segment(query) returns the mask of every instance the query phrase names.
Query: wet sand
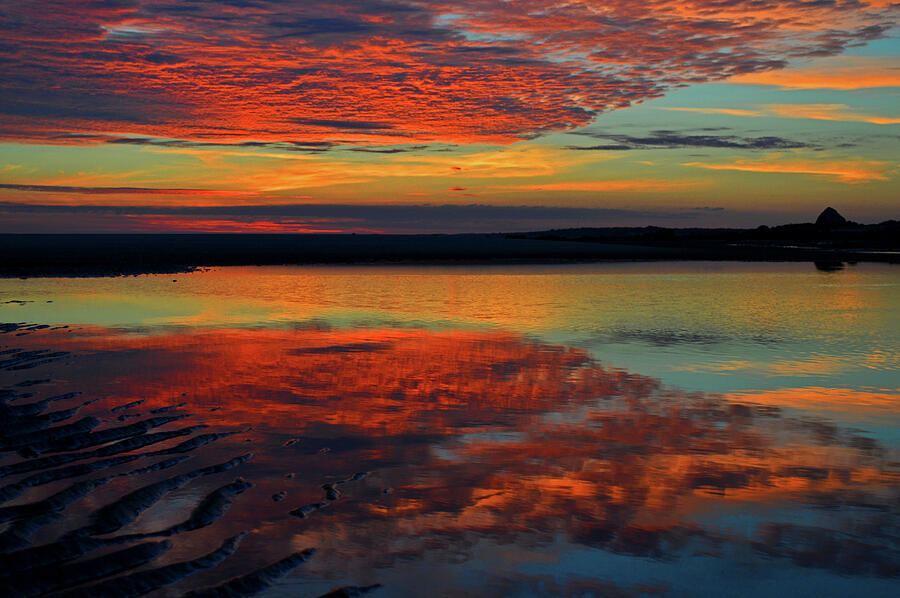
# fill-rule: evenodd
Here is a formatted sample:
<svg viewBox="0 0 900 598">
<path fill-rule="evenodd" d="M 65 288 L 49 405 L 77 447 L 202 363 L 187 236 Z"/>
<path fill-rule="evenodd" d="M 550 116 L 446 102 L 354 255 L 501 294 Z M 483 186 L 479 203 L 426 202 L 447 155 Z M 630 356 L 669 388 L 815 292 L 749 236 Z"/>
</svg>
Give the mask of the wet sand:
<svg viewBox="0 0 900 598">
<path fill-rule="evenodd" d="M 14 383 L 0 388 L 0 596 L 129 597 L 153 593 L 199 572 L 213 570 L 233 555 L 251 529 L 243 530 L 195 557 L 154 564 L 176 549 L 183 534 L 211 526 L 225 516 L 234 501 L 255 484 L 236 476 L 253 455 L 252 451 L 176 474 L 169 472 L 188 460 L 201 459 L 204 447 L 242 431 L 209 432 L 196 413 L 184 412 L 185 402 L 144 410 L 142 399 L 118 404 L 108 402 L 92 414 L 79 417 L 82 411 L 100 399 L 86 399 L 78 392 L 47 396 L 41 391 L 53 380 L 31 376 L 32 371 L 45 376 L 49 367 L 70 355 L 65 351 L 12 348 L 0 346 L 0 374 Z M 315 548 L 307 548 L 233 578 L 191 591 L 189 596 L 206 598 L 255 596 L 316 555 Z M 168 514 L 179 522 L 151 531 L 120 533 L 171 494 L 199 478 L 214 478 L 218 486 L 185 512 Z M 337 486 L 364 478 L 366 473 L 359 474 L 322 486 L 324 498 L 318 509 L 341 497 Z M 23 336 L 46 330 L 48 326 L 4 323 L 0 334 Z M 361 595 L 377 589 L 378 585 L 338 587 L 324 595 L 334 597 Z M 65 509 L 77 503 L 103 504 L 72 522 Z M 61 489 L 38 500 L 29 499 L 28 490 L 52 484 Z"/>
<path fill-rule="evenodd" d="M 776 405 L 759 405 L 663 387 L 658 379 L 597 365 L 585 351 L 538 343 L 505 333 L 349 330 L 222 330 L 140 337 L 91 330 L 7 323 L 0 334 L 0 371 L 5 383 L 0 398 L 0 566 L 0 595 L 127 596 L 249 596 L 270 588 L 279 595 L 356 596 L 375 591 L 404 595 L 400 580 L 418 559 L 454 560 L 473 549 L 476 536 L 537 553 L 560 532 L 575 546 L 641 562 L 685 562 L 699 557 L 775 564 L 799 580 L 819 569 L 847 577 L 855 583 L 889 583 L 900 575 L 896 547 L 896 465 L 876 440 L 823 419 L 789 416 Z M 722 528 L 694 515 L 743 505 L 805 505 L 829 516 L 821 521 L 783 521 L 762 514 L 752 530 Z M 607 580 L 570 580 L 571 586 L 535 578 L 552 595 L 606 592 L 634 598 L 644 591 Z M 323 569 L 354 585 L 304 592 L 287 585 Z M 351 560 L 366 562 L 365 574 L 340 571 Z M 532 583 L 524 573 L 510 583 Z M 252 542 L 257 552 L 238 552 Z M 454 446 L 460 458 L 446 458 Z"/>
</svg>

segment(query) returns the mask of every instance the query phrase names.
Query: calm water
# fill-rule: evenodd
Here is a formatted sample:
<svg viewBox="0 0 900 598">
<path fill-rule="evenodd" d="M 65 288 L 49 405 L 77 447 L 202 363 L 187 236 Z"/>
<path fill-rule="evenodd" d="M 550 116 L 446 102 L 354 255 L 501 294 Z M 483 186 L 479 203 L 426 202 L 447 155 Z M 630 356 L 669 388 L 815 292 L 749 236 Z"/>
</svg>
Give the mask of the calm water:
<svg viewBox="0 0 900 598">
<path fill-rule="evenodd" d="M 0 384 L 39 398 L 77 390 L 83 395 L 53 403 L 58 410 L 98 398 L 73 417 L 98 417 L 95 433 L 155 417 L 189 415 L 152 429 L 181 434 L 143 449 L 141 458 L 76 477 L 28 486 L 0 507 L 32 504 L 93 476 L 122 474 L 58 511 L 63 516 L 38 526 L 27 540 L 38 546 L 96 523 L 96 510 L 139 487 L 250 453 L 253 458 L 229 471 L 198 477 L 165 492 L 130 522 L 97 538 L 159 532 L 179 523 L 212 492 L 240 477 L 254 485 L 235 492 L 230 508 L 208 525 L 169 532 L 171 547 L 142 569 L 197 558 L 239 532 L 250 532 L 228 560 L 155 591 L 157 596 L 176 596 L 248 573 L 308 547 L 318 552 L 265 590 L 264 596 L 318 596 L 336 587 L 381 585 L 372 596 L 760 596 L 764 595 L 895 596 L 900 590 L 900 266 L 861 264 L 830 272 L 808 264 L 638 263 L 534 267 L 326 267 L 226 268 L 192 274 L 126 278 L 0 280 L 0 321 L 50 325 L 48 329 L 0 334 L 1 358 L 44 349 L 69 353 L 30 369 L 0 369 Z M 196 434 L 235 433 L 183 454 L 192 458 L 155 471 L 128 473 L 166 458 L 142 454 L 171 447 Z M 2 469 L 36 457 L 19 452 L 0 459 L 0 491 L 32 474 Z M 144 403 L 113 412 L 112 408 L 140 400 Z"/>
</svg>

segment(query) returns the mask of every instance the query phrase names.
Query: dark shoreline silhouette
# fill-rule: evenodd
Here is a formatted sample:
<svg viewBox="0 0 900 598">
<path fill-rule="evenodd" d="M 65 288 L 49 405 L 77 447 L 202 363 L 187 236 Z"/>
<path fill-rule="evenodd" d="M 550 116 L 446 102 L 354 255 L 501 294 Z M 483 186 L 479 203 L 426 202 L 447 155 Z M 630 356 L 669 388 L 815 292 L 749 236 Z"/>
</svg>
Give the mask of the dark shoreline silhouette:
<svg viewBox="0 0 900 598">
<path fill-rule="evenodd" d="M 106 276 L 185 272 L 205 267 L 259 265 L 330 264 L 476 264 L 585 262 L 623 260 L 684 260 L 803 261 L 825 263 L 869 261 L 900 263 L 900 222 L 893 220 L 874 225 L 813 223 L 742 229 L 665 228 L 655 227 L 625 228 L 579 228 L 503 234 L 245 234 L 223 233 L 170 234 L 0 234 L 0 277 L 63 276 Z"/>
</svg>

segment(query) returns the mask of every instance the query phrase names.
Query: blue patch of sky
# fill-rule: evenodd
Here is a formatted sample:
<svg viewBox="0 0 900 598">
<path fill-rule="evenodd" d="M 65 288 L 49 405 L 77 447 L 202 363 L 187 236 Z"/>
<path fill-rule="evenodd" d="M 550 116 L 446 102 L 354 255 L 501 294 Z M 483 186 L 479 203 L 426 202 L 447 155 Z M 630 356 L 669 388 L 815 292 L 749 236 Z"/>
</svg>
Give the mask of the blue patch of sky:
<svg viewBox="0 0 900 598">
<path fill-rule="evenodd" d="M 434 20 L 436 26 L 442 26 L 448 29 L 452 29 L 464 37 L 466 40 L 485 43 L 511 41 L 519 41 L 528 39 L 528 35 L 524 33 L 487 33 L 475 32 L 465 29 L 460 25 L 460 21 L 468 17 L 466 15 L 450 13 L 436 16 Z"/>
<path fill-rule="evenodd" d="M 893 56 L 898 58 L 898 66 L 900 66 L 900 28 L 894 28 L 890 36 L 877 40 L 872 41 L 863 46 L 848 48 L 845 54 L 859 56 Z"/>
</svg>

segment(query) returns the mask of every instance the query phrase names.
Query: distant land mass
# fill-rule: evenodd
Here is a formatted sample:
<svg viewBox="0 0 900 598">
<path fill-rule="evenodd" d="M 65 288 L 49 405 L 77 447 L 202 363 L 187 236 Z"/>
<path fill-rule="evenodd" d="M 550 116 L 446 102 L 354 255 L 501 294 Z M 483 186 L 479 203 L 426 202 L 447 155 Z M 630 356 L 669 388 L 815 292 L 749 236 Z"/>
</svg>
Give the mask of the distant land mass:
<svg viewBox="0 0 900 598">
<path fill-rule="evenodd" d="M 471 234 L 252 234 L 218 233 L 168 234 L 0 234 L 0 277 L 69 276 L 107 276 L 186 272 L 206 267 L 249 265 L 332 264 L 474 264 L 543 263 L 642 260 L 810 261 L 824 270 L 838 269 L 843 262 L 871 261 L 900 263 L 900 221 L 893 220 L 867 225 L 848 221 L 832 208 L 826 208 L 815 222 L 746 229 L 730 228 L 676 228 L 648 227 L 575 228 L 513 233 Z"/>
<path fill-rule="evenodd" d="M 743 248 L 752 247 L 754 251 L 764 250 L 767 258 L 773 250 L 777 252 L 786 249 L 808 251 L 856 252 L 867 254 L 900 251 L 900 221 L 890 220 L 876 224 L 866 225 L 847 220 L 834 209 L 829 206 L 820 214 L 815 223 L 787 224 L 773 227 L 761 226 L 751 229 L 729 228 L 667 228 L 651 226 L 642 227 L 594 228 L 572 228 L 510 234 L 506 237 L 520 239 L 589 242 L 619 245 L 701 249 L 714 246 L 721 250 L 741 252 Z"/>
</svg>

